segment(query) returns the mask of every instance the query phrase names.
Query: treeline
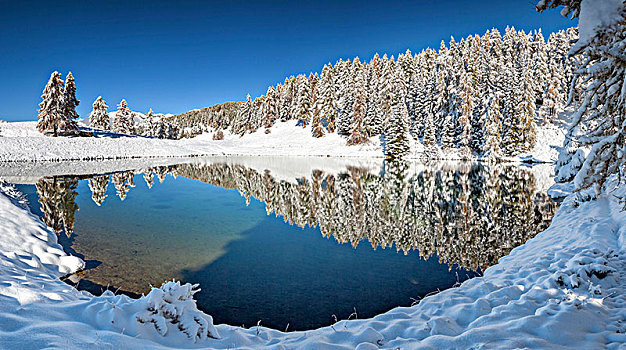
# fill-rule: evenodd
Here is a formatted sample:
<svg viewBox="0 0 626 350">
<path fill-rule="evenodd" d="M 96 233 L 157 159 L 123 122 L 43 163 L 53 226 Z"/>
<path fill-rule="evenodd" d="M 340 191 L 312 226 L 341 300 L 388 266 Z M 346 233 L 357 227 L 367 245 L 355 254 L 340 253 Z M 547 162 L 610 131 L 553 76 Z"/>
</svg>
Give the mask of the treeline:
<svg viewBox="0 0 626 350">
<path fill-rule="evenodd" d="M 69 71 L 65 83 L 61 78 L 61 74 L 55 70 L 51 76 L 43 91 L 42 100 L 39 106 L 38 115 L 37 130 L 43 134 L 56 136 L 63 135 L 95 136 L 94 132 L 85 131 L 81 133 L 77 120 L 79 116 L 75 109 L 81 103 L 76 97 L 76 87 L 73 75 Z M 158 138 L 179 139 L 181 135 L 178 127 L 174 123 L 168 122 L 163 114 L 155 114 L 150 110 L 144 120 L 138 113 L 131 111 L 125 99 L 122 99 L 112 121 L 107 111 L 108 107 L 100 95 L 93 103 L 93 108 L 89 118 L 89 124 L 92 128 L 130 135 L 140 135 Z M 135 120 L 136 116 L 143 122 L 138 124 Z"/>
<path fill-rule="evenodd" d="M 508 27 L 503 35 L 495 28 L 481 36 L 470 36 L 457 43 L 453 37 L 447 46 L 442 42 L 439 50 L 427 49 L 415 55 L 408 50 L 396 58 L 376 55 L 367 63 L 357 58 L 325 65 L 321 74 L 290 76 L 281 84 L 269 87 L 266 94 L 253 100 L 249 96 L 245 102 L 198 110 L 175 116 L 171 120 L 185 129 L 186 137 L 205 132 L 228 129 L 233 134 L 242 135 L 265 127 L 267 133 L 275 122 L 297 119 L 300 126 L 310 125 L 313 137 L 323 137 L 325 133 L 338 133 L 347 137 L 349 145 L 365 142 L 372 136 L 383 135 L 387 156 L 401 156 L 408 152 L 412 139 L 421 141 L 435 157 L 441 150 L 458 149 L 461 155 L 513 155 L 531 149 L 536 141 L 536 124 L 549 122 L 565 107 L 569 91 L 575 100 L 580 94 L 580 86 L 569 87 L 577 62 L 566 54 L 578 36 L 576 27 L 552 33 L 546 42 L 540 30 L 530 34 Z"/>
<path fill-rule="evenodd" d="M 92 128 L 103 130 L 110 130 L 114 132 L 130 135 L 139 135 L 153 137 L 163 139 L 178 139 L 181 137 L 180 130 L 178 126 L 168 121 L 163 114 L 155 114 L 151 108 L 145 118 L 141 117 L 139 113 L 131 111 L 125 99 L 122 99 L 114 116 L 112 122 L 107 111 L 108 107 L 102 97 L 98 97 L 93 104 L 93 110 L 90 115 L 89 123 Z M 143 123 L 136 123 L 135 118 L 137 117 Z"/>
</svg>

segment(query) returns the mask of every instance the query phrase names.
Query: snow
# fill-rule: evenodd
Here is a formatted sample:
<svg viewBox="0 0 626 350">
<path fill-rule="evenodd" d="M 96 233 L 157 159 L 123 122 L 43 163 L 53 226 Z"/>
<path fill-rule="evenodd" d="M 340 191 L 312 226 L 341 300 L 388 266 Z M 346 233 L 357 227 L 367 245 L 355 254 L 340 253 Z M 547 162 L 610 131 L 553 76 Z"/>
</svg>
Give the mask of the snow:
<svg viewBox="0 0 626 350">
<path fill-rule="evenodd" d="M 579 28 L 580 38 L 574 47 L 572 47 L 571 52 L 576 52 L 589 43 L 595 36 L 598 31 L 604 27 L 608 27 L 620 19 L 624 8 L 623 0 L 583 0 L 581 3 L 581 7 L 579 17 Z"/>
<path fill-rule="evenodd" d="M 256 156 L 260 155 L 269 156 L 343 157 L 348 158 L 384 158 L 381 139 L 373 136 L 367 144 L 347 146 L 346 138 L 333 133 L 320 138 L 312 138 L 310 126 L 304 128 L 296 126 L 297 121 L 277 122 L 271 129 L 271 133 L 266 134 L 261 130 L 241 137 L 224 131 L 224 140 L 214 141 L 211 133 L 205 133 L 191 139 L 171 140 L 163 140 L 143 137 L 97 132 L 95 137 L 46 137 L 36 131 L 34 122 L 24 122 L 2 123 L 0 127 L 0 162 L 79 160 L 172 157 L 208 156 L 223 155 Z M 554 162 L 557 158 L 555 147 L 561 145 L 565 133 L 562 127 L 550 125 L 538 128 L 537 136 L 538 141 L 534 151 L 520 155 L 524 157 L 530 156 L 539 162 Z M 419 159 L 423 157 L 424 148 L 420 142 L 412 140 L 411 149 L 407 159 Z M 453 150 L 443 154 L 443 159 L 461 159 Z M 511 161 L 520 161 L 521 157 L 506 158 Z"/>
<path fill-rule="evenodd" d="M 370 319 L 343 320 L 331 326 L 313 330 L 287 333 L 259 326 L 248 329 L 226 325 L 213 325 L 211 318 L 196 309 L 193 299 L 194 286 L 170 282 L 137 300 L 107 292 L 98 298 L 76 290 L 59 280 L 60 276 L 83 268 L 80 259 L 66 255 L 56 241 L 56 236 L 36 217 L 28 212 L 19 193 L 7 184 L 0 184 L 0 337 L 0 348 L 188 348 L 343 349 L 534 348 L 620 349 L 626 344 L 626 258 L 626 215 L 620 202 L 626 191 L 622 188 L 579 206 L 568 197 L 557 213 L 550 228 L 516 249 L 484 272 L 484 276 L 468 280 L 459 286 L 425 298 L 413 307 L 399 307 Z M 272 173 L 290 172 L 269 167 Z"/>
</svg>

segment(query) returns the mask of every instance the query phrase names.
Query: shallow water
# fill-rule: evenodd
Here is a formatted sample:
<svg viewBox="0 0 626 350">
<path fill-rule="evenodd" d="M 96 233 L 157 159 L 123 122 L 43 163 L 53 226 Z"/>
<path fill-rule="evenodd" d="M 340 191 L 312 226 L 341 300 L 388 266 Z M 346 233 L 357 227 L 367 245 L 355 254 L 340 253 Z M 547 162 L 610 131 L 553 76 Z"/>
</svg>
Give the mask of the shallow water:
<svg viewBox="0 0 626 350">
<path fill-rule="evenodd" d="M 147 293 L 150 286 L 174 278 L 201 285 L 202 291 L 196 295 L 199 308 L 212 315 L 217 323 L 251 326 L 258 323 L 278 329 L 301 330 L 332 324 L 335 318 L 370 317 L 398 306 L 407 306 L 425 295 L 451 286 L 477 274 L 548 225 L 556 207 L 537 185 L 533 173 L 525 168 L 501 166 L 486 167 L 474 164 L 412 168 L 405 164 L 387 163 L 383 171 L 350 167 L 339 172 L 321 169 L 299 178 L 281 178 L 240 165 L 217 163 L 191 163 L 173 166 L 80 177 L 66 176 L 43 178 L 35 185 L 18 186 L 28 196 L 33 210 L 61 235 L 60 241 L 68 251 L 82 256 L 89 263 L 78 286 L 96 293 L 106 287 L 129 293 Z"/>
</svg>

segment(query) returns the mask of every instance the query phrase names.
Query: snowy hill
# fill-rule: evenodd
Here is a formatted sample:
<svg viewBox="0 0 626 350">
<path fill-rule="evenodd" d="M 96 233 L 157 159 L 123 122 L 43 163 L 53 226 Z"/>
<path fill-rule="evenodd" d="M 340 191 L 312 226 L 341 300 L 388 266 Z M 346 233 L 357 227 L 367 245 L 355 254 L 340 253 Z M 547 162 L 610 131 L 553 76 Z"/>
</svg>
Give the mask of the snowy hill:
<svg viewBox="0 0 626 350">
<path fill-rule="evenodd" d="M 379 138 L 373 137 L 366 144 L 347 146 L 345 138 L 336 134 L 329 134 L 322 138 L 311 137 L 310 125 L 305 128 L 296 126 L 297 120 L 276 123 L 269 134 L 259 131 L 241 137 L 224 131 L 224 140 L 214 141 L 211 133 L 206 133 L 190 139 L 172 140 L 165 140 L 136 136 L 129 136 L 99 131 L 95 137 L 45 137 L 35 129 L 36 122 L 17 122 L 0 124 L 0 161 L 45 161 L 107 159 L 202 156 L 220 155 L 275 156 L 308 156 L 362 158 L 384 158 L 383 147 Z M 537 146 L 530 152 L 506 160 L 517 162 L 530 157 L 536 161 L 554 162 L 558 157 L 557 147 L 561 147 L 565 132 L 563 127 L 550 124 L 539 128 Z M 418 141 L 412 141 L 411 150 L 406 159 L 421 159 L 423 155 L 423 146 Z M 460 159 L 453 150 L 444 155 L 443 159 Z M 143 114 L 137 113 L 136 118 L 143 118 Z"/>
</svg>

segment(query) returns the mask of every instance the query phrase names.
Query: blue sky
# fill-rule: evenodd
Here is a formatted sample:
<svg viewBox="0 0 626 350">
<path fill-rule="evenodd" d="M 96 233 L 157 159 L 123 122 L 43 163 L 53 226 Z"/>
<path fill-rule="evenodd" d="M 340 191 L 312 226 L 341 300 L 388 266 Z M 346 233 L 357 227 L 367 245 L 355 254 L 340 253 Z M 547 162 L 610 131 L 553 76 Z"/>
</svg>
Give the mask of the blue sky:
<svg viewBox="0 0 626 350">
<path fill-rule="evenodd" d="M 132 110 L 145 111 L 151 107 L 157 112 L 178 113 L 227 101 L 243 100 L 248 92 L 254 97 L 265 93 L 268 86 L 283 81 L 285 76 L 318 71 L 327 62 L 357 56 L 368 60 L 376 52 L 396 55 L 408 48 L 415 52 L 427 47 L 438 47 L 442 39 L 448 41 L 451 35 L 457 39 L 495 27 L 503 30 L 508 24 L 527 31 L 541 27 L 545 34 L 577 24 L 553 12 L 536 14 L 532 0 L 347 1 L 156 1 L 110 1 L 97 4 L 86 1 L 46 1 L 42 3 L 0 0 L 0 113 L 0 120 L 34 120 L 42 90 L 51 72 L 58 69 L 65 76 L 70 69 L 76 78 L 78 99 L 82 100 L 77 112 L 83 117 L 89 114 L 93 100 L 101 94 L 112 110 L 122 98 L 126 98 Z"/>
</svg>

